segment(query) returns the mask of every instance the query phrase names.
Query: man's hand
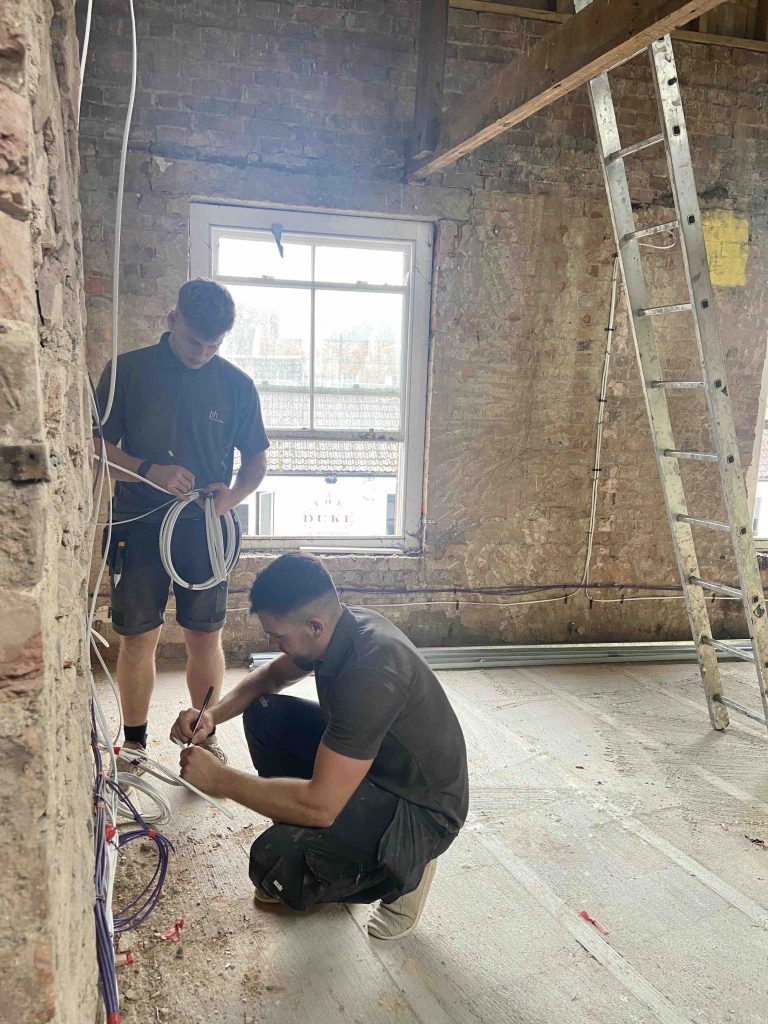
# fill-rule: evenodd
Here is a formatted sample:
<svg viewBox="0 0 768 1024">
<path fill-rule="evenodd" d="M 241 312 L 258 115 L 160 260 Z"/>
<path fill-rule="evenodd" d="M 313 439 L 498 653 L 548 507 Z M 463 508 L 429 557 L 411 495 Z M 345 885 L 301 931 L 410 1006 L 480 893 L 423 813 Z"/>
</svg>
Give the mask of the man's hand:
<svg viewBox="0 0 768 1024">
<path fill-rule="evenodd" d="M 147 474 L 147 479 L 166 490 L 178 498 L 183 498 L 194 488 L 195 482 L 194 475 L 184 467 L 173 465 L 165 465 L 153 464 Z"/>
<path fill-rule="evenodd" d="M 207 710 L 203 712 L 198 726 L 193 735 L 192 731 L 199 713 L 198 709 L 190 708 L 181 712 L 173 726 L 170 735 L 171 739 L 185 744 L 190 741 L 194 744 L 198 744 L 205 740 L 215 725 L 211 712 Z"/>
<path fill-rule="evenodd" d="M 198 746 L 186 748 L 180 753 L 181 778 L 205 793 L 212 796 L 224 796 L 222 785 L 223 777 L 228 769 L 213 754 Z"/>
<path fill-rule="evenodd" d="M 216 482 L 210 484 L 205 487 L 205 491 L 215 493 L 214 508 L 217 516 L 221 516 L 241 502 L 240 496 L 226 484 L 222 482 Z M 204 508 L 204 500 L 198 499 L 197 503 Z"/>
</svg>

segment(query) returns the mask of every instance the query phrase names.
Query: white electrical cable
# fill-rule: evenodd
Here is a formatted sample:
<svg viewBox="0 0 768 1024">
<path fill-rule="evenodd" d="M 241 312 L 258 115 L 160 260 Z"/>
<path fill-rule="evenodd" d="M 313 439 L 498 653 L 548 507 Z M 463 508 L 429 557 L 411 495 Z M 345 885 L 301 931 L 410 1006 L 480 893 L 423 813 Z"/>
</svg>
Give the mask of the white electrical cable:
<svg viewBox="0 0 768 1024">
<path fill-rule="evenodd" d="M 189 790 L 229 817 L 234 819 L 234 815 L 225 804 L 198 789 L 186 780 L 175 774 L 159 762 L 149 757 L 144 750 L 124 747 L 119 750 L 118 758 L 125 762 L 132 763 L 140 768 L 145 772 L 173 786 L 181 786 Z M 130 785 L 134 785 L 134 780 L 137 776 L 130 775 Z"/>
<path fill-rule="evenodd" d="M 139 482 L 146 483 L 165 494 L 171 494 L 174 503 L 166 502 L 143 514 L 126 520 L 114 521 L 111 506 L 107 525 L 109 529 L 104 561 L 106 557 L 112 526 L 137 521 L 170 504 L 161 525 L 160 534 L 160 554 L 163 565 L 171 578 L 179 585 L 191 590 L 207 590 L 226 581 L 239 557 L 241 544 L 241 534 L 237 520 L 231 509 L 223 515 L 227 535 L 225 544 L 221 522 L 215 511 L 214 499 L 203 490 L 194 490 L 178 500 L 169 491 L 135 472 L 98 455 L 97 459 L 108 468 L 113 468 L 134 478 Z M 183 579 L 176 570 L 171 553 L 173 532 L 179 517 L 191 500 L 204 497 L 204 507 L 207 547 L 213 575 L 206 582 L 192 584 Z"/>
<path fill-rule="evenodd" d="M 173 502 L 169 501 L 153 508 L 142 514 L 126 519 L 112 519 L 112 526 L 119 526 L 128 524 L 142 520 L 153 514 L 155 512 L 165 508 Z M 97 524 L 104 527 L 109 524 L 105 522 Z"/>
<path fill-rule="evenodd" d="M 209 497 L 205 497 L 205 524 L 209 558 L 211 563 L 212 575 L 208 580 L 200 583 L 191 583 L 183 579 L 176 570 L 172 557 L 172 535 L 178 519 L 187 502 L 177 502 L 169 508 L 162 522 L 160 532 L 160 552 L 162 563 L 168 574 L 175 583 L 190 590 L 203 590 L 210 589 L 226 581 L 239 556 L 241 537 L 237 521 L 231 510 L 225 513 L 223 517 L 227 532 L 226 547 L 224 542 L 222 524 L 215 511 L 214 500 Z"/>
<path fill-rule="evenodd" d="M 82 101 L 84 77 L 89 46 L 92 17 L 93 0 L 88 0 L 88 4 L 85 23 L 82 53 L 80 64 L 79 83 L 78 106 L 78 121 L 79 123 L 80 111 Z"/>
<path fill-rule="evenodd" d="M 132 74 L 130 94 L 123 133 L 119 172 L 115 220 L 115 239 L 113 259 L 113 290 L 112 355 L 109 394 L 106 408 L 102 419 L 92 388 L 91 395 L 96 421 L 101 424 L 106 423 L 111 411 L 115 390 L 118 348 L 118 312 L 121 224 L 128 142 L 136 89 L 137 71 L 137 46 L 135 17 L 133 0 L 128 0 L 132 32 Z M 110 500 L 107 534 L 103 554 L 86 618 L 86 638 L 95 651 L 115 694 L 119 717 L 118 734 L 122 729 L 121 705 L 115 684 L 99 651 L 93 626 L 100 589 L 108 558 L 112 532 L 112 505 Z M 95 682 L 91 676 L 91 694 L 96 734 L 95 741 L 101 749 L 102 769 L 115 784 L 119 785 L 119 776 L 112 738 L 107 720 L 100 702 Z M 119 849 L 117 831 L 106 844 L 105 912 L 107 929 L 110 936 L 114 935 L 112 904 Z M 79 124 L 85 71 L 88 55 L 92 18 L 93 0 L 88 0 L 80 73 L 77 114 Z M 91 540 L 92 551 L 98 525 L 98 516 L 105 480 L 111 493 L 108 464 L 104 458 L 101 462 L 94 506 L 94 528 Z M 102 786 L 102 795 L 106 817 L 116 831 L 118 821 L 118 792 L 111 786 Z M 151 815 L 158 823 L 165 820 L 167 802 L 161 794 L 152 790 L 148 783 L 140 788 L 154 803 L 158 810 Z"/>
<path fill-rule="evenodd" d="M 133 0 L 128 0 L 129 6 L 132 37 L 132 56 L 131 85 L 122 138 L 121 152 L 118 176 L 118 187 L 116 205 L 113 259 L 112 316 L 112 353 L 110 379 L 108 398 L 101 422 L 106 423 L 110 415 L 114 398 L 117 366 L 118 344 L 120 249 L 121 239 L 122 214 L 128 143 L 133 112 L 137 79 L 137 44 L 135 14 Z"/>
<path fill-rule="evenodd" d="M 149 798 L 154 803 L 156 810 L 147 810 L 142 803 L 141 816 L 146 823 L 154 825 L 164 825 L 170 823 L 173 819 L 173 815 L 169 801 L 158 789 L 143 778 L 126 772 L 118 772 L 117 781 L 122 791 L 134 790 Z M 119 819 L 133 821 L 133 814 L 118 801 L 117 813 Z"/>
<path fill-rule="evenodd" d="M 655 244 L 639 242 L 638 245 L 644 247 L 651 249 L 658 250 L 669 250 L 673 248 L 677 245 L 677 238 L 674 238 L 671 243 L 664 245 L 655 245 Z M 671 234 L 674 229 L 670 229 Z"/>
<path fill-rule="evenodd" d="M 101 463 L 133 478 L 140 483 L 146 484 L 163 493 L 176 497 L 171 492 L 136 472 L 116 463 L 112 462 L 102 454 L 96 454 L 95 459 Z M 190 492 L 190 496 L 195 496 L 197 492 Z"/>
</svg>

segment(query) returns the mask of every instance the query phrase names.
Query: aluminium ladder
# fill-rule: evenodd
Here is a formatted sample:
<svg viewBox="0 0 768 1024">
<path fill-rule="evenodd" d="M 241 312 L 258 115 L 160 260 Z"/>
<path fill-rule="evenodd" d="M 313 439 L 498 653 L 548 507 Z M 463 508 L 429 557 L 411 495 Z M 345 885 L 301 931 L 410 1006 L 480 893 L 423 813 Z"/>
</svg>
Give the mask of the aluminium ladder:
<svg viewBox="0 0 768 1024">
<path fill-rule="evenodd" d="M 747 496 L 730 399 L 690 152 L 671 40 L 668 35 L 647 47 L 662 131 L 639 143 L 622 147 L 607 73 L 597 76 L 588 83 L 601 160 L 654 445 L 683 590 L 712 726 L 718 730 L 728 726 L 728 707 L 768 725 L 768 617 L 752 533 Z M 624 161 L 647 147 L 664 144 L 676 214 L 673 221 L 639 230 L 635 223 Z M 650 307 L 638 239 L 669 229 L 678 232 L 689 293 L 686 301 L 664 306 Z M 690 314 L 697 342 L 702 379 L 689 381 L 664 379 L 652 324 L 655 318 Z M 704 390 L 714 444 L 712 452 L 677 450 L 673 437 L 668 400 L 690 389 Z M 680 467 L 683 459 L 717 463 L 728 522 L 718 522 L 688 514 Z M 693 529 L 721 531 L 730 537 L 739 579 L 737 586 L 700 578 Z M 763 716 L 723 696 L 717 653 L 754 662 L 763 706 Z M 704 592 L 742 600 L 751 642 L 751 650 L 713 637 Z M 592 0 L 575 0 L 577 13 Z"/>
</svg>

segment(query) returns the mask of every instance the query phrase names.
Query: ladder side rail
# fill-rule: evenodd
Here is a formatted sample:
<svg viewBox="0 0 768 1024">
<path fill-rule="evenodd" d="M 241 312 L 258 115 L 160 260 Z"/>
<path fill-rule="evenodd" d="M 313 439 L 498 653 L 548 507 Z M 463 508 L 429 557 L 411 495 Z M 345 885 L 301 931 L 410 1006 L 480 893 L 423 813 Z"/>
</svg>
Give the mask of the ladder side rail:
<svg viewBox="0 0 768 1024">
<path fill-rule="evenodd" d="M 740 585 L 744 598 L 745 614 L 756 657 L 757 675 L 765 717 L 768 718 L 768 615 L 751 527 L 751 519 L 732 406 L 728 388 L 714 292 L 711 281 L 700 211 L 680 90 L 671 39 L 667 36 L 648 47 L 652 73 L 665 142 L 665 148 L 679 225 L 682 250 L 692 307 L 694 325 L 716 452 L 720 455 L 719 464 L 722 489 L 727 510 Z"/>
<path fill-rule="evenodd" d="M 607 75 L 603 74 L 591 80 L 588 87 L 595 122 L 613 227 L 619 248 L 620 263 L 630 310 L 630 319 L 664 498 L 686 605 L 691 626 L 711 722 L 715 729 L 724 729 L 728 723 L 728 712 L 719 699 L 723 694 L 716 652 L 702 641 L 712 633 L 703 589 L 690 581 L 700 576 L 691 525 L 677 519 L 677 515 L 687 515 L 687 509 L 679 466 L 676 459 L 663 455 L 663 450 L 675 448 L 665 389 L 649 387 L 651 382 L 663 379 L 651 318 L 637 313 L 648 307 L 647 292 L 637 238 L 630 238 L 635 229 L 624 159 L 607 160 L 606 155 L 621 149 L 613 101 Z"/>
</svg>

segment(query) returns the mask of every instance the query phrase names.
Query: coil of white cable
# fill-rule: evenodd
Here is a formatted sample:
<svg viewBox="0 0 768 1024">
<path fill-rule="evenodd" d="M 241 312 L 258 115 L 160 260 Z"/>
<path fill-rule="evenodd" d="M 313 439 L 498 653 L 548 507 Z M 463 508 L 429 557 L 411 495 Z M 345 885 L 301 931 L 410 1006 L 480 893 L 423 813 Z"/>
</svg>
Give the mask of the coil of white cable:
<svg viewBox="0 0 768 1024">
<path fill-rule="evenodd" d="M 241 542 L 241 533 L 238 520 L 231 510 L 227 511 L 222 518 L 226 529 L 226 543 L 221 520 L 216 513 L 213 498 L 205 496 L 205 526 L 209 557 L 211 563 L 212 575 L 208 580 L 198 583 L 191 583 L 183 579 L 176 570 L 172 557 L 172 546 L 173 532 L 180 515 L 189 502 L 185 500 L 174 503 L 168 510 L 161 525 L 160 536 L 160 554 L 163 565 L 169 575 L 178 585 L 191 590 L 201 590 L 210 589 L 226 581 L 239 557 Z"/>
<path fill-rule="evenodd" d="M 147 809 L 146 805 L 142 804 L 141 811 L 141 816 L 147 824 L 158 825 L 165 825 L 172 821 L 173 817 L 170 804 L 164 795 L 153 785 L 143 778 L 127 772 L 119 772 L 117 776 L 117 782 L 124 792 L 137 791 L 153 802 L 155 809 Z M 118 819 L 122 821 L 134 821 L 134 815 L 118 801 L 116 811 Z"/>
</svg>

